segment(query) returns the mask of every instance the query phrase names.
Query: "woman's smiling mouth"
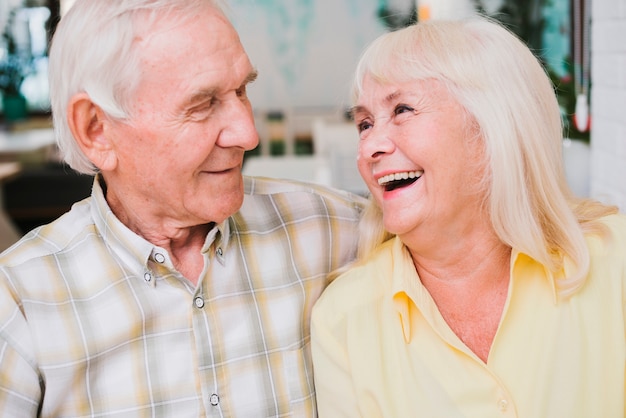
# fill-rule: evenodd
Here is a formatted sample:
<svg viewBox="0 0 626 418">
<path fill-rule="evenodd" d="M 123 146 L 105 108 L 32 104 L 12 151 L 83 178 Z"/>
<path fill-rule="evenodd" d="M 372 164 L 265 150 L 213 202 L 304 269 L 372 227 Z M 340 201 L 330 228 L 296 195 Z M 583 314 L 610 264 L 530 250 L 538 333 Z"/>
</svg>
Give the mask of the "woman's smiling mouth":
<svg viewBox="0 0 626 418">
<path fill-rule="evenodd" d="M 378 179 L 378 184 L 383 187 L 384 187 L 385 191 L 389 191 L 412 184 L 423 175 L 423 169 L 418 171 L 409 171 L 401 172 L 385 175 Z"/>
</svg>

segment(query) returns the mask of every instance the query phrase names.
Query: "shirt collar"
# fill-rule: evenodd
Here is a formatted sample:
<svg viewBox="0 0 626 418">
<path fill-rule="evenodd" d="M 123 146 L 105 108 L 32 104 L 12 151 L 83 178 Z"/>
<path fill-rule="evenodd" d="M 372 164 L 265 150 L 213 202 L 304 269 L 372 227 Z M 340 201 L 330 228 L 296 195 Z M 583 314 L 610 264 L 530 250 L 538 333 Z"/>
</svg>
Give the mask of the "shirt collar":
<svg viewBox="0 0 626 418">
<path fill-rule="evenodd" d="M 151 258 L 160 263 L 158 254 L 165 255 L 166 264 L 170 264 L 165 250 L 151 243 L 131 230 L 116 217 L 107 203 L 101 183 L 101 175 L 97 174 L 95 178 L 92 190 L 92 201 L 91 212 L 96 227 L 105 242 L 125 266 L 154 286 L 155 280 L 146 280 L 146 274 L 149 270 L 148 263 Z M 203 255 L 209 251 L 214 243 L 217 259 L 223 264 L 225 260 L 225 250 L 228 244 L 230 230 L 229 219 L 211 229 L 206 238 L 202 249 Z"/>
<path fill-rule="evenodd" d="M 415 307 L 419 307 L 423 311 L 428 306 L 435 306 L 430 295 L 421 283 L 408 249 L 397 236 L 389 241 L 391 254 L 392 284 L 391 288 L 394 306 L 399 316 L 401 323 L 405 342 L 410 342 L 411 338 L 411 317 L 410 312 Z M 428 313 L 422 312 L 425 316 Z"/>
<path fill-rule="evenodd" d="M 207 235 L 201 253 L 206 254 L 213 249 L 216 258 L 220 264 L 224 265 L 226 261 L 226 252 L 230 239 L 230 234 L 231 228 L 230 223 L 233 219 L 229 217 L 228 219 L 217 225 L 212 228 Z"/>
<path fill-rule="evenodd" d="M 105 198 L 101 183 L 102 179 L 99 173 L 95 178 L 92 190 L 92 197 L 93 203 L 91 207 L 92 216 L 96 227 L 105 242 L 120 259 L 126 267 L 139 274 L 143 274 L 146 264 L 154 249 L 154 245 L 132 231 L 127 227 L 114 215 Z"/>
<path fill-rule="evenodd" d="M 550 269 L 534 259 L 530 256 L 514 248 L 511 255 L 510 272 L 511 283 L 509 288 L 514 289 L 519 285 L 519 280 L 524 280 L 524 276 L 530 271 L 538 271 L 538 274 L 543 275 L 545 283 L 548 287 L 553 299 L 555 305 L 558 301 L 558 292 L 556 284 L 558 280 L 567 277 L 565 272 L 570 271 L 569 267 L 565 267 L 557 272 L 550 271 Z M 565 265 L 568 265 L 566 258 Z"/>
<path fill-rule="evenodd" d="M 450 329 L 443 321 L 432 298 L 426 288 L 422 285 L 408 250 L 397 236 L 389 242 L 392 261 L 390 266 L 393 272 L 391 276 L 392 283 L 391 292 L 393 304 L 400 319 L 405 342 L 410 343 L 412 336 L 411 311 L 417 309 L 425 319 L 433 323 L 436 329 L 445 330 Z M 556 305 L 557 297 L 556 282 L 568 269 L 556 274 L 552 273 L 544 266 L 529 256 L 517 250 L 511 252 L 509 296 L 531 270 L 537 272 L 543 276 Z"/>
</svg>

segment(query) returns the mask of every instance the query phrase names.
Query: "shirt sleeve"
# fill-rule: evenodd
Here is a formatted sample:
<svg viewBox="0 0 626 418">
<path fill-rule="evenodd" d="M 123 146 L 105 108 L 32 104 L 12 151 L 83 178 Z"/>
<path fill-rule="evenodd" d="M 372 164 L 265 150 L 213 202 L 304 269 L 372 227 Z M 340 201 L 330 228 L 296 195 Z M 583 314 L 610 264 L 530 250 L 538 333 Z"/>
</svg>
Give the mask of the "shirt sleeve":
<svg viewBox="0 0 626 418">
<path fill-rule="evenodd" d="M 5 417 L 34 417 L 38 416 L 39 402 L 41 390 L 38 377 L 29 363 L 2 337 L 0 337 L 0 416 Z"/>
<path fill-rule="evenodd" d="M 29 329 L 27 319 L 14 289 L 2 266 L 0 266 L 0 417 L 34 417 L 38 416 L 44 382 L 39 377 L 31 329 Z"/>
<path fill-rule="evenodd" d="M 314 370 L 314 378 L 319 418 L 328 418 L 355 417 L 359 408 L 351 376 L 350 364 L 345 346 L 336 336 L 342 334 L 335 327 L 331 327 L 326 320 L 328 309 L 321 305 L 316 305 L 313 310 L 311 326 L 312 355 Z"/>
<path fill-rule="evenodd" d="M 26 319 L 17 303 L 12 296 L 6 285 L 5 278 L 0 275 L 0 417 L 37 417 L 42 393 L 43 382 L 41 382 L 35 365 L 33 345 Z"/>
</svg>

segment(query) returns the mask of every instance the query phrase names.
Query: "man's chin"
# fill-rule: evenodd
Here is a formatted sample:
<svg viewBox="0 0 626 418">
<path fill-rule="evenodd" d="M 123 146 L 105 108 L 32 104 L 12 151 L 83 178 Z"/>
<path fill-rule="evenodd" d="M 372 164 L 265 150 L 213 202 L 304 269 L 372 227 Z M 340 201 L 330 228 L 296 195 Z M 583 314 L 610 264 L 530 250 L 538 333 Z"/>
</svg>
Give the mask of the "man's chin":
<svg viewBox="0 0 626 418">
<path fill-rule="evenodd" d="M 210 204 L 210 213 L 207 221 L 220 223 L 237 212 L 241 207 L 243 203 L 243 188 L 239 191 L 226 194 L 218 195 L 216 197 Z"/>
</svg>

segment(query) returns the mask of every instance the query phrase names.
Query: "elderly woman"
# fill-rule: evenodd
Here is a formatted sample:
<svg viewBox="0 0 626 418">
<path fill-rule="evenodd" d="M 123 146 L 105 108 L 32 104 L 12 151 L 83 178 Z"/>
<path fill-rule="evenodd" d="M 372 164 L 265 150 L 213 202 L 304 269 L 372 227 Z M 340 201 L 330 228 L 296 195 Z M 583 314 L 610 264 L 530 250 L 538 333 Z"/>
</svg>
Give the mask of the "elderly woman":
<svg viewBox="0 0 626 418">
<path fill-rule="evenodd" d="M 615 417 L 624 415 L 626 341 L 625 337 L 626 219 L 616 208 L 575 197 L 566 185 L 561 154 L 562 128 L 559 107 L 551 84 L 539 62 L 522 42 L 498 24 L 479 17 L 457 22 L 429 21 L 381 36 L 365 52 L 356 70 L 354 118 L 360 137 L 358 168 L 372 194 L 372 205 L 362 224 L 361 258 L 329 286 L 313 310 L 312 347 L 320 417 Z"/>
</svg>

